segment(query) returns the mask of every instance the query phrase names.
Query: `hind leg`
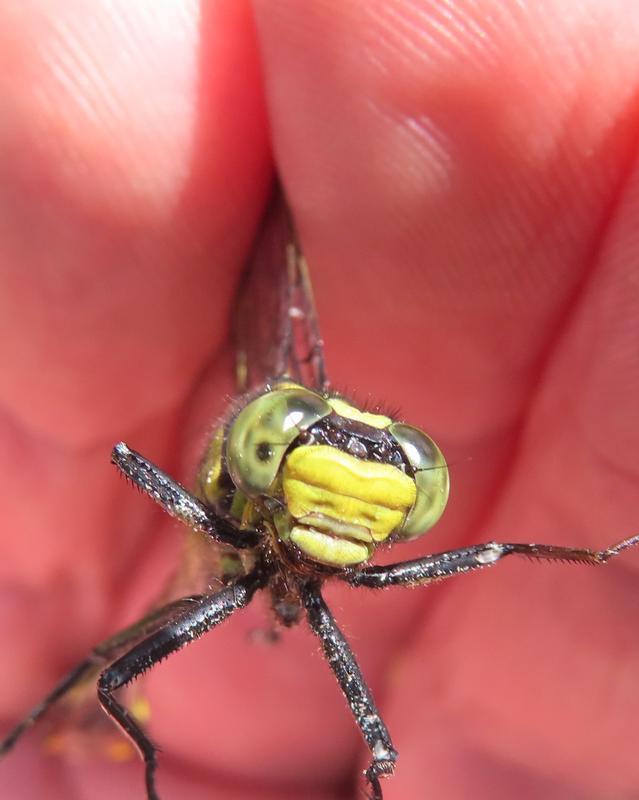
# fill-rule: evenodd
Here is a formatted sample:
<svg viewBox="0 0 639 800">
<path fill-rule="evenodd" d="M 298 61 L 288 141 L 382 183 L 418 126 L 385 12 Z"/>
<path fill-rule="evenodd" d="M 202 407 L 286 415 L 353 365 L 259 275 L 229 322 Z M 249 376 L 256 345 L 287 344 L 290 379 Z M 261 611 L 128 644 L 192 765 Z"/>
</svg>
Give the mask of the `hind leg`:
<svg viewBox="0 0 639 800">
<path fill-rule="evenodd" d="M 37 705 L 19 722 L 0 744 L 0 758 L 9 752 L 24 733 L 46 713 L 48 709 L 91 675 L 119 656 L 129 648 L 155 631 L 177 614 L 183 612 L 200 599 L 199 597 L 188 597 L 170 603 L 152 611 L 140 620 L 99 644 L 87 658 L 79 664 Z"/>
</svg>

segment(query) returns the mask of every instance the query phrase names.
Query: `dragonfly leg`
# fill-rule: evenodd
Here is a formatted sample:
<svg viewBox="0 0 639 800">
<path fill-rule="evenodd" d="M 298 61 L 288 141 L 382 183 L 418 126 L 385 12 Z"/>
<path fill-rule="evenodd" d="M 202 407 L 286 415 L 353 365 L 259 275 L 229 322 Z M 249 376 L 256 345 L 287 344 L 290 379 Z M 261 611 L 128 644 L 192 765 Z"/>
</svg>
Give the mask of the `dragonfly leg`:
<svg viewBox="0 0 639 800">
<path fill-rule="evenodd" d="M 365 586 L 371 588 L 384 588 L 388 586 L 424 584 L 462 574 L 495 564 L 505 557 L 512 555 L 523 556 L 534 560 L 568 562 L 595 565 L 602 565 L 631 547 L 639 545 L 639 534 L 624 540 L 613 546 L 603 550 L 598 550 L 528 543 L 505 543 L 489 542 L 427 556 L 416 560 L 401 562 L 386 566 L 374 566 L 354 571 L 344 577 L 353 586 Z"/>
<path fill-rule="evenodd" d="M 219 542 L 239 548 L 255 547 L 259 540 L 259 535 L 256 531 L 239 529 L 230 521 L 213 513 L 211 509 L 148 460 L 122 442 L 113 448 L 111 459 L 117 468 L 131 481 L 154 500 L 168 513 L 190 527 L 210 536 Z"/>
<path fill-rule="evenodd" d="M 323 599 L 317 585 L 310 583 L 302 588 L 302 598 L 307 614 L 310 627 L 320 640 L 324 654 L 347 700 L 356 722 L 372 754 L 372 760 L 365 774 L 371 790 L 371 800 L 383 800 L 379 778 L 393 773 L 397 756 L 387 729 L 379 714 L 370 690 L 365 681 L 351 648 L 341 632 Z"/>
<path fill-rule="evenodd" d="M 49 708 L 81 682 L 95 667 L 96 661 L 90 657 L 80 663 L 37 705 L 14 727 L 0 744 L 0 758 L 8 753 L 27 730 L 35 724 L 46 712 Z"/>
<path fill-rule="evenodd" d="M 191 604 L 200 598 L 190 597 L 175 601 L 152 611 L 140 620 L 99 644 L 87 658 L 80 663 L 37 705 L 15 726 L 0 744 L 0 757 L 9 752 L 25 732 L 31 727 L 46 713 L 48 709 L 78 685 L 97 675 L 106 663 L 116 658 L 126 649 L 158 628 L 171 617 L 184 610 Z"/>
<path fill-rule="evenodd" d="M 214 594 L 203 597 L 117 659 L 102 672 L 98 680 L 98 699 L 106 712 L 138 748 L 145 763 L 145 780 L 148 800 L 159 800 L 155 786 L 156 748 L 142 728 L 127 709 L 115 699 L 114 692 L 127 684 L 172 653 L 180 649 L 216 626 L 237 610 L 247 605 L 254 593 L 265 582 L 260 572 L 254 571 Z"/>
</svg>

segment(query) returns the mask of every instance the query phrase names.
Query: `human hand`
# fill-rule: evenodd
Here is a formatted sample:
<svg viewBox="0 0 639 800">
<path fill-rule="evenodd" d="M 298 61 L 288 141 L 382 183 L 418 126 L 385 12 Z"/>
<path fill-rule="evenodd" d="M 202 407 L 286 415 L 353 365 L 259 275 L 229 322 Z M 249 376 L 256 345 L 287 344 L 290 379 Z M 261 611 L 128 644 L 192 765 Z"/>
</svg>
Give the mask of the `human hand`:
<svg viewBox="0 0 639 800">
<path fill-rule="evenodd" d="M 454 466 L 451 503 L 443 522 L 424 538 L 389 553 L 394 561 L 489 538 L 605 546 L 637 530 L 637 312 L 633 172 L 638 15 L 625 3 L 483 4 L 467 10 L 437 3 L 256 4 L 257 35 L 248 5 L 231 0 L 207 5 L 55 4 L 2 11 L 3 54 L 1 320 L 2 331 L 2 478 L 5 527 L 0 583 L 2 717 L 9 723 L 31 706 L 72 663 L 156 596 L 180 545 L 180 530 L 115 476 L 107 460 L 113 442 L 123 439 L 177 477 L 186 479 L 210 420 L 223 411 L 232 384 L 228 335 L 232 296 L 268 190 L 270 136 L 310 263 L 333 385 L 400 405 L 402 416 L 432 434 Z M 630 555 L 600 570 L 516 563 L 429 589 L 378 593 L 330 588 L 328 598 L 380 702 L 400 757 L 396 776 L 383 784 L 387 800 L 424 797 L 631 798 L 639 779 L 633 746 L 639 709 L 636 556 Z M 157 781 L 164 799 L 341 797 L 364 758 L 359 737 L 313 638 L 300 626 L 271 648 L 247 642 L 249 631 L 265 625 L 264 607 L 259 603 L 153 671 L 148 680 L 155 739 L 163 749 Z M 70 764 L 44 757 L 31 737 L 0 765 L 0 783 L 11 797 L 143 797 L 142 765 Z"/>
</svg>

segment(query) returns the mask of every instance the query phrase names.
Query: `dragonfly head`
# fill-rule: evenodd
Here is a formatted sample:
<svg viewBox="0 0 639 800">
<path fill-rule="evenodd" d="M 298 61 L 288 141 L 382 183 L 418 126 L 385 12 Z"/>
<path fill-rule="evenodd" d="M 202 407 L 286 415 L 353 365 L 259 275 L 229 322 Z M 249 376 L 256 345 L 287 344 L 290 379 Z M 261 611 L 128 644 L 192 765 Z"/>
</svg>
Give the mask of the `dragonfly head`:
<svg viewBox="0 0 639 800">
<path fill-rule="evenodd" d="M 280 540 L 299 549 L 306 558 L 336 567 L 347 567 L 368 561 L 379 544 L 388 540 L 406 540 L 422 534 L 438 521 L 446 505 L 449 488 L 448 470 L 441 451 L 427 435 L 418 429 L 382 415 L 361 411 L 339 397 L 325 396 L 295 384 L 283 382 L 249 402 L 231 423 L 227 434 L 226 461 L 228 472 L 238 490 L 250 499 L 269 497 L 279 500 L 280 511 L 272 518 Z"/>
</svg>

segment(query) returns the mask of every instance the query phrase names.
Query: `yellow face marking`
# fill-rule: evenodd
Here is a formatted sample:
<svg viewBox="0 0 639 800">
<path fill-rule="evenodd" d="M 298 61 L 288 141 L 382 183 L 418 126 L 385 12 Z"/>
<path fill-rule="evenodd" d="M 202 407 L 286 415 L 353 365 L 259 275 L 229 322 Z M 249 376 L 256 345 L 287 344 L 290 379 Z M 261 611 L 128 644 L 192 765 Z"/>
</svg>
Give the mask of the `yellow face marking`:
<svg viewBox="0 0 639 800">
<path fill-rule="evenodd" d="M 339 494 L 359 499 L 368 503 L 384 505 L 386 508 L 406 510 L 412 506 L 416 497 L 416 488 L 413 480 L 395 467 L 389 464 L 362 460 L 329 445 L 308 445 L 295 448 L 286 459 L 284 473 L 284 480 L 289 479 L 297 480 Z"/>
<path fill-rule="evenodd" d="M 369 529 L 363 526 L 351 523 L 347 523 L 318 513 L 312 513 L 298 519 L 304 526 L 321 531 L 325 531 L 336 535 L 367 542 L 372 542 L 373 538 Z"/>
<path fill-rule="evenodd" d="M 309 528 L 296 526 L 291 531 L 290 538 L 305 554 L 318 561 L 333 565 L 346 566 L 360 563 L 370 558 L 372 551 L 372 545 L 332 536 Z"/>
<path fill-rule="evenodd" d="M 357 421 L 379 429 L 385 429 L 393 422 L 390 418 L 383 415 L 366 412 L 361 411 L 340 398 L 329 398 L 327 401 L 336 413 L 343 417 Z"/>
<path fill-rule="evenodd" d="M 303 538 L 298 532 L 297 537 L 308 550 L 298 546 L 314 558 L 338 565 L 359 562 L 328 561 L 328 558 L 342 558 L 342 551 L 335 547 L 331 550 L 325 540 L 327 536 L 339 542 L 340 538 L 363 539 L 363 531 L 368 530 L 375 542 L 381 542 L 400 526 L 416 498 L 416 489 L 413 480 L 392 465 L 360 460 L 331 446 L 299 446 L 288 455 L 284 466 L 283 487 L 288 512 L 310 532 Z M 369 557 L 369 546 L 363 543 L 358 555 Z M 320 526 L 331 534 L 321 533 L 315 529 L 318 517 L 324 521 Z M 329 519 L 334 519 L 337 523 L 331 527 Z M 315 555 L 321 551 L 323 557 Z"/>
<path fill-rule="evenodd" d="M 390 509 L 379 504 L 366 502 L 353 497 L 347 496 L 299 481 L 285 479 L 284 488 L 288 509 L 292 516 L 300 522 L 305 522 L 307 517 L 317 514 L 322 514 L 340 521 L 332 530 L 337 535 L 341 534 L 340 526 L 344 522 L 370 530 L 373 539 L 379 542 L 387 538 L 403 521 L 406 510 Z"/>
</svg>

